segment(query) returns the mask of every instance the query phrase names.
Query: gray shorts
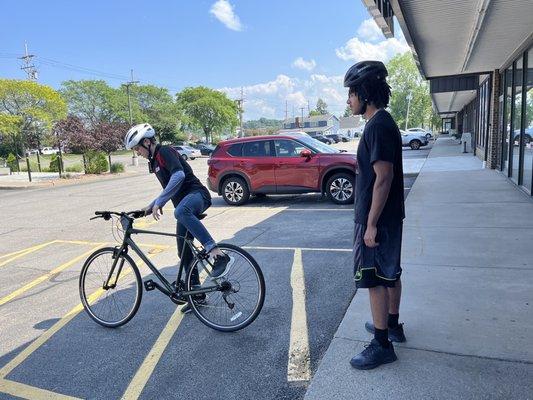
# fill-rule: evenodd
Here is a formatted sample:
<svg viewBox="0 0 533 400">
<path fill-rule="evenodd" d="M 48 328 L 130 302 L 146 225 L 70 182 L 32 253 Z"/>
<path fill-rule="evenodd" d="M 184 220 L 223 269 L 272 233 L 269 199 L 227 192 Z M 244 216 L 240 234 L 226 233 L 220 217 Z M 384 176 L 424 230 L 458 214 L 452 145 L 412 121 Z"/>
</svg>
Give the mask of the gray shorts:
<svg viewBox="0 0 533 400">
<path fill-rule="evenodd" d="M 367 247 L 364 242 L 364 236 L 366 229 L 366 225 L 355 223 L 354 242 L 353 252 L 354 256 L 354 277 L 357 288 L 370 288 L 378 286 L 394 287 L 396 281 L 400 278 L 402 270 L 400 265 L 401 255 L 402 236 L 403 224 L 399 223 L 390 226 L 378 227 L 377 231 L 376 242 L 380 244 L 374 248 Z"/>
</svg>

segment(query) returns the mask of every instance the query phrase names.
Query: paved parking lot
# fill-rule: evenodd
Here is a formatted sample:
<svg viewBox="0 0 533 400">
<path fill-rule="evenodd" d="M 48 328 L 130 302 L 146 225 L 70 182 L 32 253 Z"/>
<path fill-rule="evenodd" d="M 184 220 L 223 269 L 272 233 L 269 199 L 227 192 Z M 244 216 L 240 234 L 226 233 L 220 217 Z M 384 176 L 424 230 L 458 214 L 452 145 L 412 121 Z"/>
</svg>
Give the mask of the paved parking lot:
<svg viewBox="0 0 533 400">
<path fill-rule="evenodd" d="M 245 207 L 227 207 L 221 198 L 215 196 L 205 223 L 215 238 L 242 246 L 253 254 L 263 269 L 267 287 L 265 305 L 258 319 L 244 330 L 231 334 L 212 331 L 190 314 L 183 317 L 169 299 L 157 292 L 145 292 L 139 313 L 126 325 L 115 330 L 98 327 L 81 308 L 78 292 L 78 275 L 84 260 L 96 248 L 114 243 L 110 222 L 88 220 L 97 209 L 130 210 L 145 206 L 160 189 L 153 176 L 142 174 L 137 177 L 72 186 L 0 193 L 0 199 L 6 211 L 0 230 L 0 323 L 2 334 L 0 353 L 0 398 L 98 398 L 245 398 L 284 399 L 303 398 L 308 382 L 330 342 L 354 293 L 351 266 L 353 207 L 333 205 L 319 195 L 271 196 L 253 199 Z M 137 240 L 168 278 L 176 273 L 175 243 L 170 239 L 145 236 Z M 172 209 L 167 207 L 162 221 L 157 223 L 147 218 L 138 222 L 138 227 L 171 232 L 175 230 Z M 191 161 L 192 168 L 204 181 L 207 169 L 205 158 Z M 150 270 L 141 265 L 141 273 L 148 278 Z"/>
</svg>

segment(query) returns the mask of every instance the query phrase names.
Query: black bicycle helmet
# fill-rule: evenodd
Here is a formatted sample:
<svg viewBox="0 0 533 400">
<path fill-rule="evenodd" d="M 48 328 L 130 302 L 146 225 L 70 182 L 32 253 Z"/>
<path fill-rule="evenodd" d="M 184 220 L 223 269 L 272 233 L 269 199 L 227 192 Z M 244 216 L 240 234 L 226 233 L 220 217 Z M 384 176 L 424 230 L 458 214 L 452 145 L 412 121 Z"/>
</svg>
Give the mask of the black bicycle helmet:
<svg viewBox="0 0 533 400">
<path fill-rule="evenodd" d="M 373 76 L 379 79 L 384 79 L 388 74 L 387 70 L 385 66 L 382 62 L 378 61 L 362 61 L 357 63 L 350 67 L 345 76 L 344 81 L 344 87 L 354 87 L 358 85 L 363 81 L 368 78 Z"/>
</svg>

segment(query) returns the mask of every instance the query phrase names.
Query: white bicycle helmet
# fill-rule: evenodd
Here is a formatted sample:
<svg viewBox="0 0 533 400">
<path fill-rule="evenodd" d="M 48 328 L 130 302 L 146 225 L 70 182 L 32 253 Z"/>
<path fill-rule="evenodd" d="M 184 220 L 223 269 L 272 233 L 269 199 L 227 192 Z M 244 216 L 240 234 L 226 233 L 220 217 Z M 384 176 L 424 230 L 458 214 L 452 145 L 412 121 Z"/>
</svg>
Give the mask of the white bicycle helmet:
<svg viewBox="0 0 533 400">
<path fill-rule="evenodd" d="M 146 123 L 136 125 L 129 129 L 124 139 L 124 145 L 127 150 L 131 150 L 135 146 L 139 144 L 143 139 L 148 138 L 153 138 L 155 135 L 155 131 L 150 124 Z"/>
</svg>

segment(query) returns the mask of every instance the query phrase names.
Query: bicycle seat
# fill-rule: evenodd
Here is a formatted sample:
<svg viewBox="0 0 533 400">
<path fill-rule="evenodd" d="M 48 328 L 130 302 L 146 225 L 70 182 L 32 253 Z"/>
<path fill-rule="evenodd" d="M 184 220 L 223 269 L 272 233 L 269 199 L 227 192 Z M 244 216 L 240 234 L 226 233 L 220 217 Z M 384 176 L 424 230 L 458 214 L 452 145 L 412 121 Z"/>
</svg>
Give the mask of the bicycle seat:
<svg viewBox="0 0 533 400">
<path fill-rule="evenodd" d="M 204 219 L 207 215 L 208 214 L 203 213 L 199 215 L 196 217 L 200 220 Z"/>
</svg>

